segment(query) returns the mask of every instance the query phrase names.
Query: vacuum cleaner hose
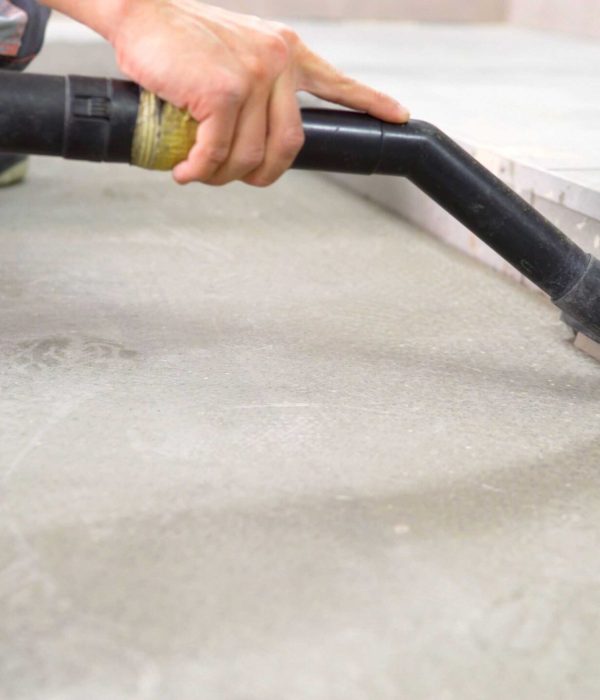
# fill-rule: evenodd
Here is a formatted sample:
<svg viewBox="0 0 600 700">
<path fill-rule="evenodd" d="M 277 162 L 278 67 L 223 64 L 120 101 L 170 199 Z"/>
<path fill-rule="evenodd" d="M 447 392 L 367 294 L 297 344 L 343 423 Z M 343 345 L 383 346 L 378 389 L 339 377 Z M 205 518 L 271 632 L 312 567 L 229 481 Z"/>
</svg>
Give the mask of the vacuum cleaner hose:
<svg viewBox="0 0 600 700">
<path fill-rule="evenodd" d="M 573 324 L 595 340 L 600 342 L 600 262 L 583 251 L 538 212 L 435 126 L 415 119 L 404 125 L 387 124 L 360 113 L 335 110 L 307 109 L 302 111 L 306 140 L 293 168 L 346 173 L 396 175 L 408 178 L 530 280 L 547 293 Z M 127 81 L 73 76 L 66 77 L 2 72 L 0 79 L 0 151 L 61 156 L 66 158 L 97 161 L 124 162 L 151 169 L 168 170 L 185 158 L 194 141 L 197 125 L 189 115 Z"/>
</svg>

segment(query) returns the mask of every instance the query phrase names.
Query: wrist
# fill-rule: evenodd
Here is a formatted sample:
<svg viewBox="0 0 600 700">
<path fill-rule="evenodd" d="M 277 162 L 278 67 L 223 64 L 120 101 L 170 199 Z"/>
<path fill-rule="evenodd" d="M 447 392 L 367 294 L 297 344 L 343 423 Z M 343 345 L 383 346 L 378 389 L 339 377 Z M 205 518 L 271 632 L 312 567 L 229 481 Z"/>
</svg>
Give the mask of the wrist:
<svg viewBox="0 0 600 700">
<path fill-rule="evenodd" d="M 112 43 L 112 39 L 120 24 L 131 9 L 131 5 L 138 5 L 145 0 L 88 0 L 84 3 L 79 0 L 40 0 L 41 3 L 64 14 L 89 27 Z"/>
</svg>

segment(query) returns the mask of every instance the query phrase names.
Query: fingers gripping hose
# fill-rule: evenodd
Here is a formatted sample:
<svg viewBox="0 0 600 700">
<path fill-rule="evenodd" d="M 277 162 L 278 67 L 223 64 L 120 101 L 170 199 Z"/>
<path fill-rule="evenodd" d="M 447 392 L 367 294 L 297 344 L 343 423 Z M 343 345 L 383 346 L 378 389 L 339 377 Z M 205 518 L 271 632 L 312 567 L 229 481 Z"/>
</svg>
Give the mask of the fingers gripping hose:
<svg viewBox="0 0 600 700">
<path fill-rule="evenodd" d="M 435 126 L 415 120 L 403 125 L 386 124 L 362 114 L 330 110 L 302 110 L 306 142 L 293 168 L 364 174 L 381 174 L 407 177 L 530 280 L 547 293 L 575 327 L 600 343 L 600 262 L 583 251 L 539 213 Z M 169 170 L 186 157 L 195 140 L 197 125 L 189 115 L 129 82 L 94 78 L 47 76 L 0 72 L 0 151 L 54 155 L 81 160 L 124 162 L 150 169 Z"/>
</svg>

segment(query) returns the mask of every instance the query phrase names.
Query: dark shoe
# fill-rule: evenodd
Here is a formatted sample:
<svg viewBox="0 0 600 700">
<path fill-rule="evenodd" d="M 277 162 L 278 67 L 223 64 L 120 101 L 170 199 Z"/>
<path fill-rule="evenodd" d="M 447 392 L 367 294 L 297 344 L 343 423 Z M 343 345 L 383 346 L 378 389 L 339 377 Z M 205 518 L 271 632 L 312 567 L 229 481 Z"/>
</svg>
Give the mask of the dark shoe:
<svg viewBox="0 0 600 700">
<path fill-rule="evenodd" d="M 27 169 L 27 157 L 22 155 L 0 154 L 0 187 L 7 187 L 22 182 L 26 175 Z"/>
</svg>

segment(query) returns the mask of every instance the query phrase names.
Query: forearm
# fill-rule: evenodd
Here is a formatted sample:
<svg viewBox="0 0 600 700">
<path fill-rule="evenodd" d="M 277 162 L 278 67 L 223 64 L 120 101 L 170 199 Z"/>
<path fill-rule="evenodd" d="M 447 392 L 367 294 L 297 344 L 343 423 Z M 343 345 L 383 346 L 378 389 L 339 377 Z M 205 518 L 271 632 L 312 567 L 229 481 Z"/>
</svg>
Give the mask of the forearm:
<svg viewBox="0 0 600 700">
<path fill-rule="evenodd" d="M 112 35 L 125 11 L 125 6 L 137 0 L 39 0 L 42 4 L 65 14 L 93 29 L 109 41 Z"/>
</svg>

